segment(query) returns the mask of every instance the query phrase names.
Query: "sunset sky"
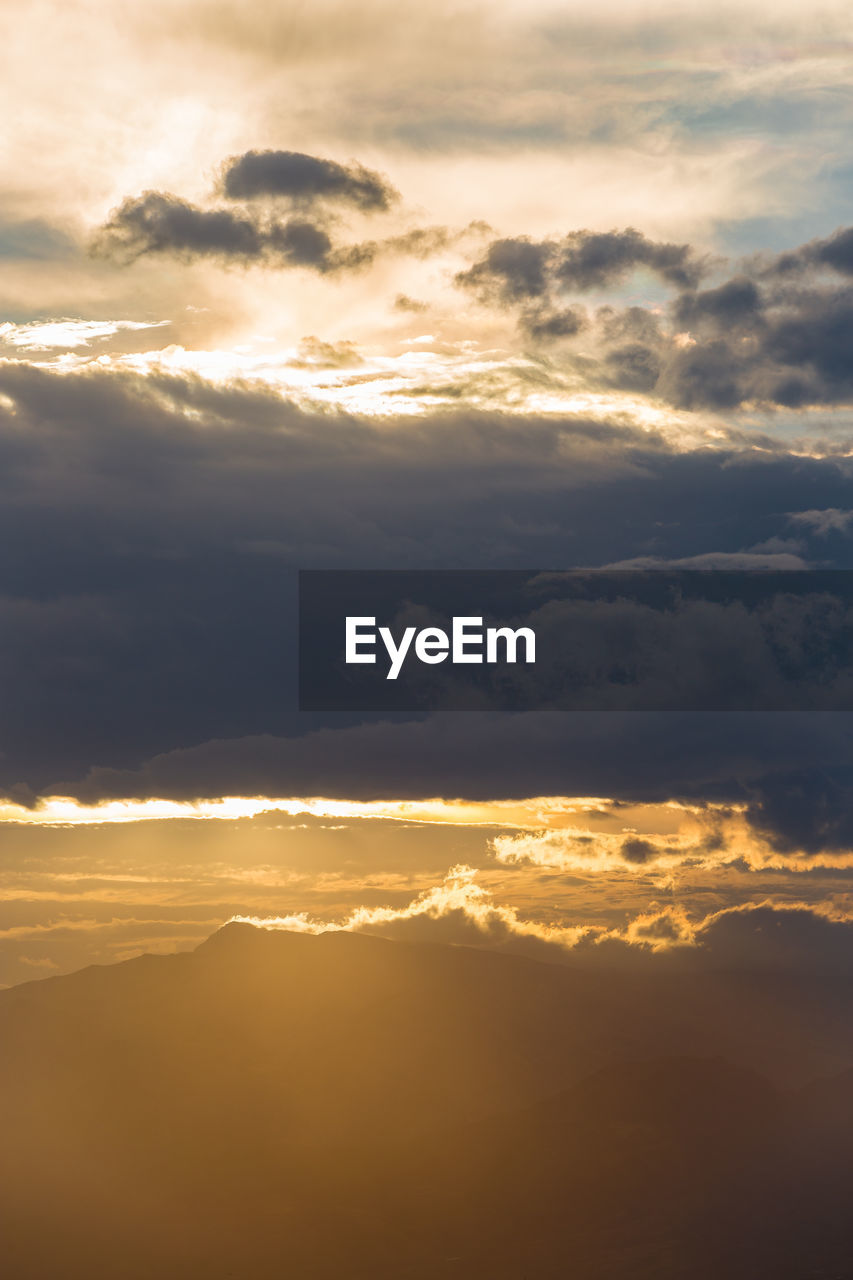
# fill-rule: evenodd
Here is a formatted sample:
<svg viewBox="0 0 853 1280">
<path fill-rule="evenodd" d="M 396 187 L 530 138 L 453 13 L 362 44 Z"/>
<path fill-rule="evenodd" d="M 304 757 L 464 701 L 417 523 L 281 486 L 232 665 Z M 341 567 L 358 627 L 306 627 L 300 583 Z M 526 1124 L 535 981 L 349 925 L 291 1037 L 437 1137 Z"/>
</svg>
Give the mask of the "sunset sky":
<svg viewBox="0 0 853 1280">
<path fill-rule="evenodd" d="M 309 931 L 331 926 L 508 948 L 556 959 L 635 950 L 849 968 L 853 930 L 853 730 L 848 713 L 445 713 L 427 716 L 300 715 L 296 709 L 295 573 L 300 568 L 853 568 L 853 28 L 848 4 L 550 3 L 238 3 L 234 0 L 35 0 L 5 12 L 0 60 L 0 493 L 0 986 L 140 953 L 193 946 L 233 916 Z"/>
</svg>

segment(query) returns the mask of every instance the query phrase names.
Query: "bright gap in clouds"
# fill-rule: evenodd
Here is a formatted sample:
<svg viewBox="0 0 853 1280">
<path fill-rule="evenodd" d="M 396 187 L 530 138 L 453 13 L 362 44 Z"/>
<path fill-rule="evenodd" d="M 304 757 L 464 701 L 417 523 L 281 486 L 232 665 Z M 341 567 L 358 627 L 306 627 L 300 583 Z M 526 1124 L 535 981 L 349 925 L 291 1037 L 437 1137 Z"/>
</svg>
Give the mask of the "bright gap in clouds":
<svg viewBox="0 0 853 1280">
<path fill-rule="evenodd" d="M 750 821 L 746 803 L 663 801 L 637 804 L 604 797 L 541 796 L 515 800 L 470 801 L 440 798 L 365 801 L 319 797 L 226 796 L 212 799 L 178 800 L 158 798 L 109 800 L 88 804 L 68 796 L 48 796 L 29 807 L 8 800 L 0 804 L 0 825 L 38 828 L 112 827 L 138 823 L 191 821 L 238 824 L 277 814 L 292 818 L 330 819 L 352 824 L 375 821 L 427 827 L 482 828 L 490 862 L 497 868 L 524 868 L 550 875 L 585 874 L 606 871 L 633 878 L 670 876 L 686 869 L 740 867 L 758 871 L 785 869 L 798 872 L 823 868 L 853 868 L 853 852 L 835 849 L 803 857 L 801 850 L 781 851 Z"/>
<path fill-rule="evenodd" d="M 187 819 L 238 821 L 277 812 L 293 817 L 303 815 L 325 818 L 380 819 L 417 823 L 496 827 L 547 828 L 573 826 L 579 819 L 600 824 L 616 822 L 619 828 L 636 823 L 644 813 L 647 821 L 653 813 L 654 830 L 675 830 L 686 815 L 699 813 L 701 809 L 673 802 L 641 806 L 623 806 L 609 799 L 594 797 L 537 797 L 528 799 L 475 802 L 447 799 L 355 801 L 320 797 L 223 797 L 214 799 L 182 801 L 155 798 L 110 800 L 88 805 L 68 796 L 49 796 L 30 807 L 8 801 L 0 803 L 0 822 L 29 825 L 70 826 Z"/>
<path fill-rule="evenodd" d="M 32 825 L 69 826 L 184 819 L 239 821 L 277 812 L 292 816 L 383 819 L 410 822 L 495 826 L 539 826 L 552 820 L 559 822 L 573 814 L 606 810 L 611 801 L 593 798 L 551 798 L 522 801 L 467 802 L 437 798 L 420 801 L 373 801 L 369 802 L 316 798 L 224 797 L 207 800 L 180 801 L 152 798 L 143 800 L 121 799 L 87 805 L 71 797 L 53 796 L 44 798 L 31 808 L 10 802 L 0 803 L 0 821 Z"/>
<path fill-rule="evenodd" d="M 525 867 L 563 874 L 569 872 L 587 873 L 607 867 L 629 875 L 661 874 L 687 863 L 719 866 L 735 854 L 758 867 L 777 862 L 746 823 L 743 804 L 691 804 L 679 801 L 629 803 L 610 798 L 549 796 L 512 800 L 472 801 L 438 798 L 363 801 L 322 797 L 225 796 L 213 799 L 175 800 L 159 798 L 106 800 L 89 805 L 69 796 L 48 796 L 29 807 L 10 801 L 0 803 L 0 824 L 34 828 L 107 827 L 149 822 L 178 823 L 185 821 L 239 824 L 278 814 L 291 818 L 331 819 L 350 824 L 377 821 L 415 826 L 483 829 L 489 860 L 504 868 Z M 837 854 L 826 865 L 840 865 Z"/>
<path fill-rule="evenodd" d="M 503 414 L 576 415 L 602 421 L 625 418 L 642 430 L 658 432 L 674 444 L 719 443 L 726 433 L 715 417 L 683 412 L 635 393 L 589 390 L 577 375 L 550 362 L 501 350 L 478 349 L 474 342 L 436 345 L 441 349 L 407 350 L 392 354 L 360 353 L 350 363 L 332 366 L 305 358 L 300 347 L 269 349 L 249 343 L 228 349 L 189 349 L 176 345 L 144 352 L 79 355 L 68 351 L 37 363 L 56 371 L 72 373 L 91 367 L 137 373 L 200 377 L 216 385 L 239 384 L 277 392 L 306 410 L 331 409 L 377 418 L 411 416 L 462 405 L 481 411 L 496 410 Z M 80 322 L 58 322 L 50 325 L 22 326 L 5 341 L 32 351 L 87 346 L 89 339 L 102 336 Z M 110 324 L 109 337 L 128 324 Z M 76 331 L 65 340 L 61 335 L 73 324 Z"/>
</svg>

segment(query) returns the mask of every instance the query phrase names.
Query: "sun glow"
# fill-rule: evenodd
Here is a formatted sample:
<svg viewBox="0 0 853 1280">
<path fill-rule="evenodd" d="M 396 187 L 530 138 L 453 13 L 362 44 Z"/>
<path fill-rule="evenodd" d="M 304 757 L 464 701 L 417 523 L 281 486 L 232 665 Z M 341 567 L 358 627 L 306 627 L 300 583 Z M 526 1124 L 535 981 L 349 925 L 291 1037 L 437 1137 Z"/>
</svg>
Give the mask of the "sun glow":
<svg viewBox="0 0 853 1280">
<path fill-rule="evenodd" d="M 578 826 L 627 830 L 673 831 L 700 810 L 676 803 L 628 806 L 601 797 L 536 797 L 519 800 L 469 801 L 439 798 L 364 801 L 318 797 L 227 796 L 211 799 L 177 800 L 159 798 L 110 800 L 87 804 L 69 796 L 49 796 L 30 807 L 8 800 L 0 803 L 0 823 L 46 826 L 71 826 L 130 823 L 147 821 L 212 820 L 237 822 L 277 813 L 292 817 L 383 820 L 410 823 L 530 829 L 558 829 Z"/>
<path fill-rule="evenodd" d="M 343 352 L 339 362 L 324 359 L 309 346 L 283 347 L 264 337 L 228 348 L 191 349 L 175 344 L 147 351 L 86 353 L 70 349 L 31 361 L 56 372 L 72 374 L 95 368 L 143 375 L 158 374 L 199 377 L 215 385 L 236 384 L 276 393 L 308 411 L 336 410 L 376 419 L 410 417 L 442 409 L 468 408 L 514 415 L 575 416 L 599 422 L 629 421 L 641 430 L 661 435 L 677 448 L 693 443 L 723 444 L 729 434 L 713 415 L 688 414 L 648 397 L 620 391 L 588 389 L 573 373 L 538 359 L 500 349 L 479 348 L 475 342 L 435 343 L 434 349 L 415 348 L 403 341 L 400 350 Z M 72 322 L 32 327 L 45 352 L 52 329 L 73 328 Z M 86 336 L 65 345 L 69 347 L 89 345 Z"/>
<path fill-rule="evenodd" d="M 31 808 L 8 801 L 0 805 L 0 821 L 33 825 L 69 826 L 181 819 L 238 821 L 272 813 L 323 818 L 367 818 L 419 823 L 497 826 L 521 826 L 540 825 L 549 810 L 555 817 L 601 807 L 609 802 L 600 800 L 511 802 L 503 801 L 475 803 L 440 799 L 417 801 L 355 801 L 324 798 L 225 797 L 203 800 L 179 801 L 152 798 L 143 800 L 125 799 L 106 801 L 88 805 L 70 797 L 55 796 L 45 798 Z"/>
</svg>

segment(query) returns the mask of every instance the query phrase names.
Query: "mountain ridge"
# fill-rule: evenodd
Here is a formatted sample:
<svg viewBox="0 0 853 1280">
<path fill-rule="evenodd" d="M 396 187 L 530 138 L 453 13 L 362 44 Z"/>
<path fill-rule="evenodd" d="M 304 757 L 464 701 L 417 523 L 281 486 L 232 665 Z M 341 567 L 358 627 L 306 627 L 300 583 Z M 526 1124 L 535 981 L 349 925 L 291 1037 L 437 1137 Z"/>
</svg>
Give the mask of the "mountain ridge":
<svg viewBox="0 0 853 1280">
<path fill-rule="evenodd" d="M 585 971 L 485 950 L 351 934 L 268 931 L 233 921 L 191 952 L 145 957 L 22 985 L 0 994 L 0 1127 L 0 1228 L 10 1243 L 13 1280 L 151 1280 L 220 1280 L 243 1273 L 270 1280 L 281 1275 L 282 1248 L 299 1279 L 431 1280 L 454 1266 L 470 1280 L 544 1280 L 567 1274 L 590 1280 L 618 1273 L 656 1280 L 752 1278 L 757 1256 L 775 1278 L 803 1280 L 850 1253 L 844 1212 L 825 1218 L 853 1170 L 853 1045 L 836 1031 L 853 1002 L 817 1010 L 818 986 L 720 979 L 719 975 Z M 787 1057 L 802 1077 L 799 1088 L 759 1064 Z M 840 1059 L 844 1069 L 810 1090 L 808 1067 Z M 822 1137 L 836 1119 L 833 1142 Z"/>
</svg>

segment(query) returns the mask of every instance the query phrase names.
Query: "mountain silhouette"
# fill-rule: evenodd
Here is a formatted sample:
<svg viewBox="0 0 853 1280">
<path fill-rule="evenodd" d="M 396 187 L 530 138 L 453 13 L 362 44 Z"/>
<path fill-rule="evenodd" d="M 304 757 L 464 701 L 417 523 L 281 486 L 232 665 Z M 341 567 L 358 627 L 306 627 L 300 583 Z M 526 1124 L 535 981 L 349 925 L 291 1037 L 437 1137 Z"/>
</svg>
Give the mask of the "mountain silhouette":
<svg viewBox="0 0 853 1280">
<path fill-rule="evenodd" d="M 585 969 L 470 948 L 406 943 L 342 932 L 308 935 L 230 924 L 190 953 L 145 957 L 0 991 L 0 1225 L 5 1273 L 15 1280 L 267 1277 L 341 1277 L 600 1278 L 830 1277 L 852 1275 L 853 1239 L 845 1203 L 853 1168 L 853 993 L 847 983 L 740 972 L 687 974 L 652 964 L 629 970 Z"/>
</svg>

